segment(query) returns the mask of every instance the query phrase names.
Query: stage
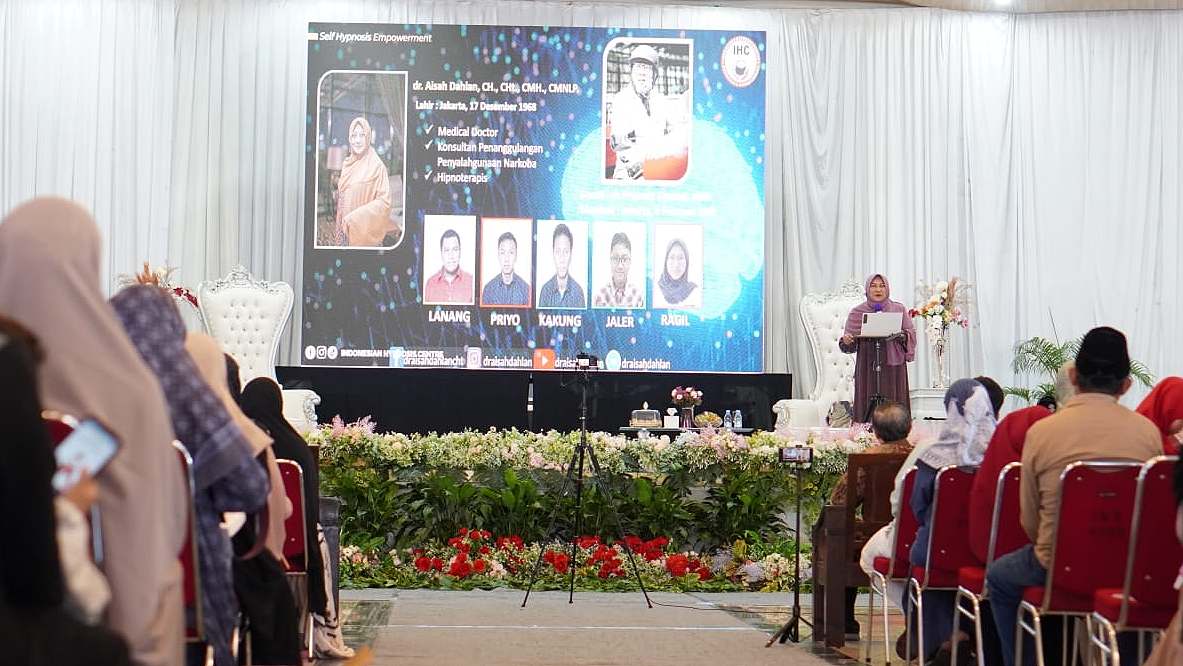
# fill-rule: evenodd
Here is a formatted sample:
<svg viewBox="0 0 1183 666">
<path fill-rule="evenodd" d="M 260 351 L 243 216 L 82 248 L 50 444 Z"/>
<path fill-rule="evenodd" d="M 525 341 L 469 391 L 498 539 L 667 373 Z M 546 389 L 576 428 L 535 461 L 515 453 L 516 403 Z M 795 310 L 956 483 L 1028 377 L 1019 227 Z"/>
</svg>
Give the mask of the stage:
<svg viewBox="0 0 1183 666">
<path fill-rule="evenodd" d="M 425 433 L 496 427 L 567 431 L 579 428 L 579 392 L 575 372 L 540 372 L 485 370 L 300 367 L 279 367 L 275 370 L 284 388 L 309 388 L 322 398 L 316 414 L 322 424 L 338 415 L 348 423 L 368 415 L 377 423 L 377 432 Z M 792 374 L 653 373 L 601 371 L 589 373 L 589 429 L 613 432 L 628 424 L 630 412 L 648 402 L 651 408 L 664 412 L 669 406 L 669 391 L 676 386 L 692 385 L 704 391 L 704 402 L 698 411 L 742 410 L 745 428 L 772 429 L 773 423 L 772 404 L 791 395 Z M 528 396 L 533 392 L 533 420 L 529 419 Z"/>
</svg>

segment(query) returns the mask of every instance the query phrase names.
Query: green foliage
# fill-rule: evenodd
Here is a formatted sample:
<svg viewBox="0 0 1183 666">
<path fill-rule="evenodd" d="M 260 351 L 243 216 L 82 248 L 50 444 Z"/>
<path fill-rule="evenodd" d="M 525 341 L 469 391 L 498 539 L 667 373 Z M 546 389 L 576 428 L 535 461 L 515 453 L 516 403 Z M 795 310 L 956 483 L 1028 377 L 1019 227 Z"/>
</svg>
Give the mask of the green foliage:
<svg viewBox="0 0 1183 666">
<path fill-rule="evenodd" d="M 761 472 L 736 470 L 724 475 L 720 483 L 709 488 L 706 500 L 701 506 L 699 523 L 712 543 L 729 543 L 750 532 L 765 536 L 783 532 L 785 525 L 778 515 L 787 504 L 790 496 L 784 475 Z"/>
<path fill-rule="evenodd" d="M 1018 387 L 1008 387 L 1003 390 L 1006 394 L 1018 397 L 1029 403 L 1036 402 L 1046 397 L 1056 398 L 1055 381 L 1060 367 L 1070 361 L 1074 360 L 1082 342 L 1082 337 L 1075 338 L 1063 343 L 1057 343 L 1042 337 L 1036 336 L 1018 343 L 1015 347 L 1012 369 L 1018 375 L 1035 375 L 1049 380 L 1037 384 L 1034 388 Z M 1142 363 L 1131 359 L 1131 376 L 1145 387 L 1151 387 L 1155 380 L 1153 373 Z"/>
</svg>

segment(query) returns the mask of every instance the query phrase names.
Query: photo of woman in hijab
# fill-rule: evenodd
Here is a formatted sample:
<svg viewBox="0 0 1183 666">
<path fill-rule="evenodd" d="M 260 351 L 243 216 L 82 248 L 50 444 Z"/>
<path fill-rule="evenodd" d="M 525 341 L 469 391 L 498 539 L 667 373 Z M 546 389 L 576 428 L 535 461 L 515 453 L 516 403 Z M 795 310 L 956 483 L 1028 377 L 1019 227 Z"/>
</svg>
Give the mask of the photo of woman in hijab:
<svg viewBox="0 0 1183 666">
<path fill-rule="evenodd" d="M 658 225 L 655 230 L 654 265 L 654 308 L 693 309 L 702 305 L 702 291 L 701 287 L 703 272 L 701 227 L 688 225 Z"/>
<path fill-rule="evenodd" d="M 403 237 L 404 169 L 406 114 L 406 73 L 338 73 L 326 75 L 319 85 L 316 215 L 315 247 L 390 248 L 397 246 Z"/>
</svg>

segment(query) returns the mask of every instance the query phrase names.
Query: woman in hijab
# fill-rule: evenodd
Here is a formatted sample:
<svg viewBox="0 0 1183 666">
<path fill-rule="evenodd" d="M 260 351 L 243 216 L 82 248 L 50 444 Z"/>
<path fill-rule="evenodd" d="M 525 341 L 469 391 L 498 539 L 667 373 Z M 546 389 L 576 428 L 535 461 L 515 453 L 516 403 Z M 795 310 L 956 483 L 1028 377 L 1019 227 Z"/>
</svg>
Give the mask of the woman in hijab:
<svg viewBox="0 0 1183 666">
<path fill-rule="evenodd" d="M 69 614 L 64 607 L 64 580 L 55 533 L 54 491 L 51 480 L 56 468 L 52 446 L 42 421 L 36 372 L 39 354 L 35 339 L 22 327 L 0 315 L 0 375 L 6 379 L 0 385 L 0 427 L 5 436 L 0 442 L 0 506 L 5 507 L 5 536 L 0 542 L 0 645 L 4 646 L 0 661 L 28 666 L 131 666 L 127 646 L 120 636 L 103 627 L 88 627 Z"/>
<path fill-rule="evenodd" d="M 1152 421 L 1162 433 L 1164 453 L 1171 455 L 1178 454 L 1181 445 L 1180 434 L 1183 430 L 1183 377 L 1168 377 L 1161 380 L 1143 400 L 1135 411 Z"/>
<path fill-rule="evenodd" d="M 233 561 L 234 588 L 244 614 L 250 620 L 252 662 L 263 665 L 287 665 L 299 663 L 298 612 L 280 564 L 283 560 L 284 522 L 291 512 L 291 503 L 287 498 L 271 446 L 272 439 L 242 412 L 232 394 L 239 393 L 236 365 L 232 384 L 228 375 L 228 359 L 214 339 L 202 333 L 189 332 L 186 337 L 185 346 L 203 377 L 249 442 L 259 464 L 269 477 L 270 491 L 267 501 L 267 519 L 263 535 L 251 521 L 246 522 L 232 540 L 235 557 Z M 259 538 L 266 545 L 262 551 L 255 551 Z"/>
<path fill-rule="evenodd" d="M 186 508 L 184 484 L 171 442 L 174 437 L 160 385 L 134 349 L 100 290 L 101 238 L 91 216 L 74 203 L 58 198 L 38 198 L 15 209 L 0 226 L 0 310 L 22 322 L 38 337 L 47 354 L 41 373 L 40 397 L 43 407 L 81 418 L 94 417 L 107 426 L 122 444 L 118 453 L 97 477 L 104 546 L 103 570 L 113 592 L 106 623 L 128 640 L 135 663 L 146 666 L 175 666 L 183 661 L 184 625 L 178 556 L 184 539 Z"/>
<path fill-rule="evenodd" d="M 663 272 L 658 281 L 658 285 L 667 304 L 675 305 L 684 303 L 698 286 L 688 278 L 689 270 L 689 254 L 685 243 L 679 239 L 674 239 L 668 244 L 663 267 Z"/>
<path fill-rule="evenodd" d="M 918 529 L 910 554 L 910 561 L 914 566 L 925 567 L 931 529 L 931 518 L 937 473 L 946 466 L 975 467 L 980 464 L 996 427 L 996 419 L 988 393 L 981 383 L 972 379 L 959 379 L 950 386 L 945 395 L 946 419 L 937 440 L 918 455 L 916 462 L 916 474 L 910 506 L 918 521 Z M 954 593 L 946 591 L 929 591 L 924 593 L 924 649 L 921 655 L 926 661 L 934 656 L 939 649 L 949 644 L 953 631 L 952 620 Z"/>
<path fill-rule="evenodd" d="M 157 376 L 163 389 L 177 437 L 192 456 L 203 623 L 206 642 L 213 647 L 216 666 L 231 666 L 234 662 L 231 649 L 231 640 L 239 609 L 234 593 L 231 563 L 233 555 L 229 538 L 221 527 L 221 513 L 229 511 L 252 512 L 264 507 L 268 493 L 268 477 L 253 459 L 253 448 L 211 387 L 205 382 L 185 347 L 185 326 L 170 296 L 156 286 L 138 285 L 123 290 L 111 299 L 111 304 L 140 355 Z"/>
<path fill-rule="evenodd" d="M 306 505 L 305 525 L 308 548 L 306 565 L 308 585 L 309 607 L 317 617 L 316 650 L 327 657 L 353 657 L 352 650 L 344 646 L 340 636 L 336 615 L 328 596 L 327 570 L 317 521 L 319 502 L 319 472 L 311 450 L 305 441 L 286 420 L 282 414 L 282 395 L 280 387 L 270 378 L 260 377 L 249 382 L 243 390 L 242 403 L 243 411 L 258 422 L 271 435 L 276 456 L 296 462 L 303 471 L 304 493 Z"/>
<path fill-rule="evenodd" d="M 349 124 L 349 153 L 344 161 L 337 185 L 337 213 L 336 220 L 338 244 L 355 247 L 382 247 L 387 234 L 397 230 L 390 216 L 392 205 L 388 168 L 373 148 L 373 132 L 367 120 L 359 115 Z"/>
<path fill-rule="evenodd" d="M 878 312 L 901 312 L 901 333 L 881 342 L 880 359 L 882 366 L 878 393 L 884 400 L 910 404 L 906 364 L 914 359 L 916 340 L 915 329 L 904 305 L 890 299 L 890 286 L 883 274 L 874 274 L 865 283 L 866 302 L 856 306 L 850 311 L 839 346 L 843 353 L 857 353 L 854 377 L 855 385 L 854 418 L 861 422 L 869 421 L 869 410 L 871 399 L 876 393 L 876 340 L 861 338 L 863 315 Z"/>
</svg>

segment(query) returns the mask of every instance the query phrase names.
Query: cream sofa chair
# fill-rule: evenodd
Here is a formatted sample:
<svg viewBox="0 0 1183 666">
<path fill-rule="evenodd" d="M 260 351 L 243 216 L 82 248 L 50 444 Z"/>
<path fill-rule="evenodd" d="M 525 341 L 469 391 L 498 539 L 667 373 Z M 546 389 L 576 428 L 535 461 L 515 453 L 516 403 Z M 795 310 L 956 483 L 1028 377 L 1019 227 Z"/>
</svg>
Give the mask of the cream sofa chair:
<svg viewBox="0 0 1183 666">
<path fill-rule="evenodd" d="M 801 320 L 811 348 L 815 369 L 815 383 L 807 399 L 780 400 L 773 406 L 777 431 L 790 427 L 805 427 L 824 426 L 832 404 L 839 401 L 853 401 L 855 356 L 841 352 L 838 344 L 851 308 L 865 300 L 864 286 L 849 280 L 836 291 L 803 296 L 799 309 Z"/>
<path fill-rule="evenodd" d="M 257 280 L 244 267 L 238 266 L 224 278 L 200 283 L 198 290 L 199 309 L 206 331 L 238 362 L 242 385 L 257 377 L 266 377 L 276 380 L 275 363 L 279 340 L 289 320 L 293 304 L 293 289 L 286 283 Z M 316 392 L 304 389 L 286 390 L 282 392 L 284 417 L 301 433 L 317 427 L 315 407 L 321 402 Z"/>
</svg>

